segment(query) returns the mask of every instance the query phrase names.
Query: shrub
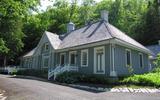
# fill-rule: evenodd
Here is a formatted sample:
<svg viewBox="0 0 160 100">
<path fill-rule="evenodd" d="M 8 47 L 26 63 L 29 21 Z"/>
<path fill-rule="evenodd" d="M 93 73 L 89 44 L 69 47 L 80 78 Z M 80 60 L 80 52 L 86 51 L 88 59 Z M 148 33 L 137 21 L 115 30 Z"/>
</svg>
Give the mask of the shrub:
<svg viewBox="0 0 160 100">
<path fill-rule="evenodd" d="M 156 67 L 154 68 L 152 72 L 155 72 L 153 73 L 158 72 L 160 73 L 160 53 L 159 53 L 156 58 L 156 61 L 153 62 Z"/>
<path fill-rule="evenodd" d="M 79 81 L 83 82 L 97 84 L 105 84 L 109 83 L 107 78 L 105 77 L 107 76 L 99 75 L 89 74 L 91 75 L 84 75 L 80 78 L 81 80 Z"/>
<path fill-rule="evenodd" d="M 121 83 L 126 84 L 131 84 L 138 85 L 149 86 L 160 87 L 160 73 L 149 73 L 147 74 L 140 75 L 136 75 L 126 78 L 124 78 L 121 82 Z"/>
<path fill-rule="evenodd" d="M 97 75 L 89 74 L 91 75 L 86 74 L 82 74 L 77 72 L 63 72 L 65 73 L 58 74 L 56 78 L 56 81 L 63 83 L 67 83 L 70 84 L 80 82 L 90 83 L 95 84 L 105 84 L 109 83 L 107 78 L 106 77 L 106 76 L 101 75 Z"/>
<path fill-rule="evenodd" d="M 70 84 L 79 82 L 81 75 L 80 73 L 74 72 L 64 72 L 62 73 L 57 75 L 56 79 L 55 80 L 62 83 L 66 83 Z"/>
<path fill-rule="evenodd" d="M 23 75 L 34 76 L 43 78 L 47 78 L 48 76 L 48 71 L 43 69 L 42 70 L 34 69 L 28 69 L 24 70 L 20 70 L 16 72 L 18 73 L 14 73 L 18 75 Z"/>
</svg>

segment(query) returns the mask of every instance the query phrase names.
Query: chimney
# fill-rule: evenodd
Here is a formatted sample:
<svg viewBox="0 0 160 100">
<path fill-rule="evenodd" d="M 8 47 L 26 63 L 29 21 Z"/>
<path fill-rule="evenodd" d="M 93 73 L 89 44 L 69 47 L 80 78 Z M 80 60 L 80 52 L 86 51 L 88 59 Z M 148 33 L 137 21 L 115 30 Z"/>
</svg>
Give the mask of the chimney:
<svg viewBox="0 0 160 100">
<path fill-rule="evenodd" d="M 75 24 L 71 22 L 70 21 L 67 25 L 67 31 L 68 33 L 74 30 L 75 28 Z"/>
<path fill-rule="evenodd" d="M 101 19 L 104 21 L 108 22 L 108 14 L 109 12 L 105 10 L 102 10 L 101 13 Z"/>
</svg>

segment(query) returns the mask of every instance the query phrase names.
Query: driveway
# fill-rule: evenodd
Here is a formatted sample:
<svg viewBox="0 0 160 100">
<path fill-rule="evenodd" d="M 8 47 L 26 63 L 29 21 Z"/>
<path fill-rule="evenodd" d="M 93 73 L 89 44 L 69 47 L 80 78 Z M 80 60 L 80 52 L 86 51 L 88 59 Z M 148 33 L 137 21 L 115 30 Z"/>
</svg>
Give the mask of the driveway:
<svg viewBox="0 0 160 100">
<path fill-rule="evenodd" d="M 7 100 L 160 100 L 160 94 L 154 94 L 136 93 L 120 93 L 102 92 L 95 92 L 83 90 L 78 89 L 65 86 L 63 86 L 51 83 L 35 80 L 30 79 L 14 78 L 10 76 L 4 75 L 0 75 L 0 89 L 6 90 Z"/>
</svg>

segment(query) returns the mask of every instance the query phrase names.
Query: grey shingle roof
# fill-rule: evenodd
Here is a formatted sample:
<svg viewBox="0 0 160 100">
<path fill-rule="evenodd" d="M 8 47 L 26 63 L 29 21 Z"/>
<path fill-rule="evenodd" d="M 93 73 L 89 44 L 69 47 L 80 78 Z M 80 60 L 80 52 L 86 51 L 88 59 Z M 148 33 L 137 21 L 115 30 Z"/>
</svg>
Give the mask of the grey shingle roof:
<svg viewBox="0 0 160 100">
<path fill-rule="evenodd" d="M 60 44 L 59 49 L 61 49 L 71 47 L 82 45 L 84 44 L 96 42 L 109 39 L 114 38 L 120 39 L 121 40 L 125 42 L 133 45 L 140 48 L 145 50 L 149 52 L 151 52 L 148 49 L 133 39 L 131 38 L 127 35 L 112 25 L 108 23 L 107 23 L 104 21 L 99 21 L 97 22 L 92 24 L 76 30 L 71 32 L 67 36 L 62 39 L 62 43 Z"/>
<path fill-rule="evenodd" d="M 71 32 L 72 33 L 68 33 L 67 36 L 66 36 L 62 39 L 62 43 L 60 44 L 59 49 L 68 48 L 68 47 L 72 47 L 85 44 L 95 42 L 104 40 L 112 38 L 112 37 L 109 32 L 105 25 L 106 24 L 100 21 L 99 22 L 92 24 L 76 30 Z"/>
<path fill-rule="evenodd" d="M 47 36 L 50 42 L 54 49 L 58 49 L 58 48 L 61 43 L 61 38 L 60 40 L 59 35 L 49 32 L 46 31 L 45 33 Z"/>
<path fill-rule="evenodd" d="M 160 54 L 160 45 L 156 44 L 158 45 L 154 45 L 146 46 L 146 47 L 155 54 L 153 54 L 153 58 L 154 60 L 159 52 Z"/>
<path fill-rule="evenodd" d="M 34 49 L 33 49 L 23 56 L 24 57 L 29 57 L 33 55 L 36 49 L 35 47 Z"/>
</svg>

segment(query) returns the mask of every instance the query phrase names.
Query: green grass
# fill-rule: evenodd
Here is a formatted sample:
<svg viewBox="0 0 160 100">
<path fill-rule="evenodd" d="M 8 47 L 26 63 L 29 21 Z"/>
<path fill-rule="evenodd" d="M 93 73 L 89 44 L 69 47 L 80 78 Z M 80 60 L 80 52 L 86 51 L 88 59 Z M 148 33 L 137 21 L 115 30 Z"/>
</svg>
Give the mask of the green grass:
<svg viewBox="0 0 160 100">
<path fill-rule="evenodd" d="M 141 86 L 143 85 L 139 86 L 141 85 L 128 84 L 123 84 L 121 85 L 114 85 L 110 87 L 113 88 L 131 88 L 135 89 L 144 88 L 154 89 L 156 87 L 148 86 Z"/>
<path fill-rule="evenodd" d="M 156 73 L 151 73 L 140 75 L 136 75 L 125 78 L 119 82 L 122 84 L 129 84 L 143 86 L 149 86 L 156 87 L 160 87 L 160 72 L 154 72 Z"/>
</svg>

